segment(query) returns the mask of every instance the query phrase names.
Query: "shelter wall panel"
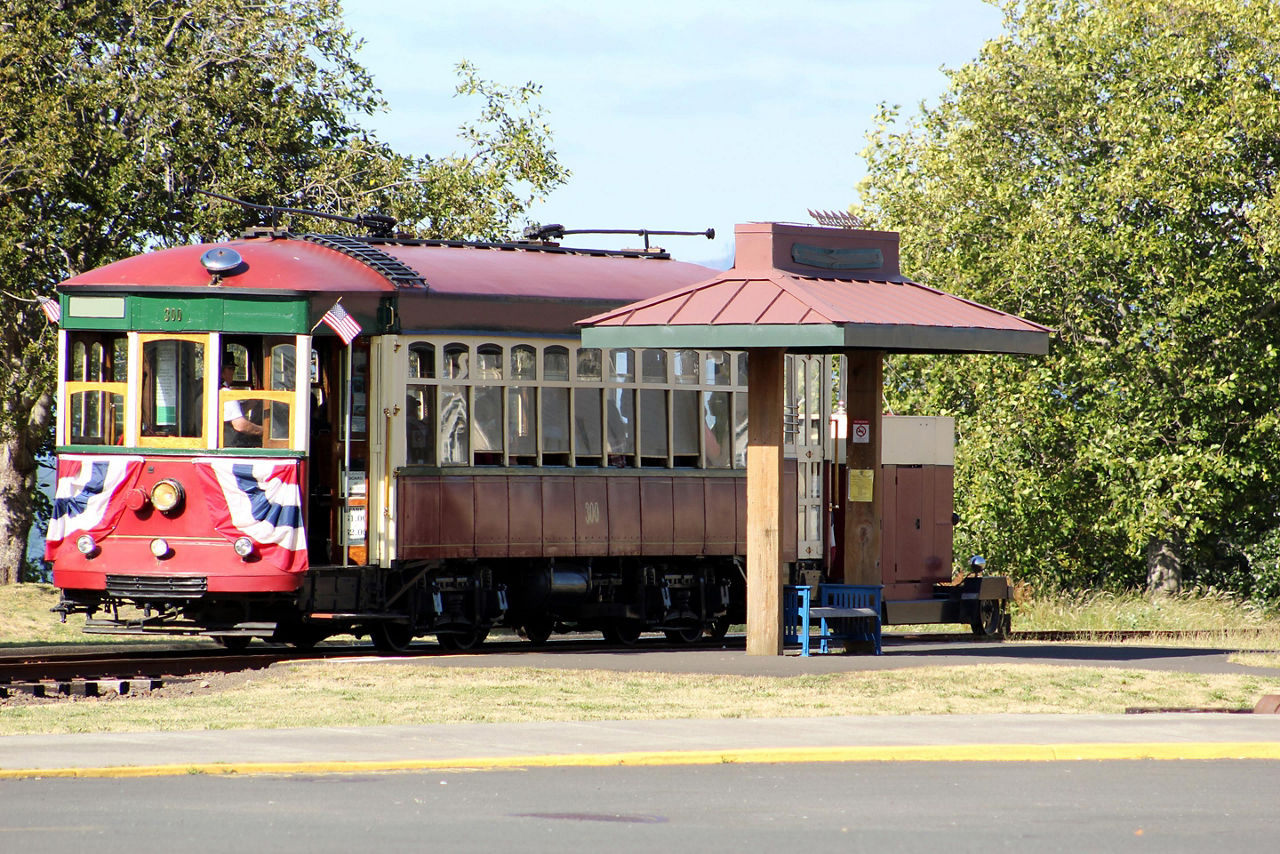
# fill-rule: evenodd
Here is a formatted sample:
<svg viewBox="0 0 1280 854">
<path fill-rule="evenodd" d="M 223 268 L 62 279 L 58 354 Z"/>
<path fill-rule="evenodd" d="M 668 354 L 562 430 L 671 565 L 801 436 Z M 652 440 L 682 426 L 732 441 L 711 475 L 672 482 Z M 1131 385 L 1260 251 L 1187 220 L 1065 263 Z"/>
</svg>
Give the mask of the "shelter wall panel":
<svg viewBox="0 0 1280 854">
<path fill-rule="evenodd" d="M 397 485 L 397 545 L 398 557 L 405 559 L 427 559 L 439 557 L 441 486 L 439 478 L 401 478 Z"/>
<path fill-rule="evenodd" d="M 442 477 L 441 483 L 440 535 L 439 557 L 475 557 L 475 526 L 474 522 L 475 500 L 474 477 Z"/>
<path fill-rule="evenodd" d="M 883 595 L 884 601 L 897 600 L 911 600 L 932 599 L 932 583 L 920 581 L 918 582 L 896 582 L 884 585 Z"/>
<path fill-rule="evenodd" d="M 506 557 L 508 553 L 508 530 L 509 502 L 506 477 L 476 477 L 473 488 L 474 502 L 473 515 L 475 530 L 476 557 Z"/>
<path fill-rule="evenodd" d="M 541 485 L 541 505 L 543 554 L 547 556 L 572 556 L 576 554 L 576 524 L 574 479 L 567 477 L 540 477 Z M 515 545 L 513 537 L 513 550 Z"/>
<path fill-rule="evenodd" d="M 954 469 L 950 466 L 930 467 L 934 477 L 933 488 L 934 535 L 929 559 L 926 563 L 924 581 L 950 582 L 952 576 L 954 563 Z"/>
<path fill-rule="evenodd" d="M 577 476 L 572 479 L 574 491 L 574 513 L 576 533 L 576 555 L 581 556 L 604 556 L 609 554 L 609 498 L 606 478 L 594 476 Z"/>
<path fill-rule="evenodd" d="M 884 599 L 890 598 L 887 592 L 897 579 L 897 564 L 899 523 L 898 518 L 897 465 L 882 465 L 881 474 L 883 484 L 882 501 L 881 560 L 881 583 L 885 585 Z M 848 473 L 843 468 L 841 473 Z"/>
<path fill-rule="evenodd" d="M 896 512 L 893 517 L 896 534 L 894 557 L 894 580 L 900 582 L 920 581 L 923 576 L 925 560 L 931 548 L 933 532 L 931 484 L 924 468 L 911 466 L 895 466 L 894 476 L 896 499 Z M 889 476 L 886 470 L 886 483 Z"/>
<path fill-rule="evenodd" d="M 508 477 L 503 479 L 506 483 L 510 502 L 509 529 L 509 556 L 514 557 L 533 557 L 542 553 L 542 498 L 541 477 Z"/>
<path fill-rule="evenodd" d="M 673 555 L 674 523 L 673 515 L 674 511 L 672 484 L 672 478 L 664 477 L 640 476 L 639 481 L 642 542 L 642 552 L 647 555 Z"/>
<path fill-rule="evenodd" d="M 672 482 L 673 517 L 673 553 L 684 555 L 704 553 L 704 545 L 706 530 L 706 516 L 705 491 L 700 478 L 674 478 Z"/>
<path fill-rule="evenodd" d="M 641 519 L 639 478 L 634 476 L 612 477 L 607 479 L 607 488 L 608 496 L 607 509 L 609 540 L 609 554 L 615 556 L 639 555 L 641 551 Z"/>
</svg>

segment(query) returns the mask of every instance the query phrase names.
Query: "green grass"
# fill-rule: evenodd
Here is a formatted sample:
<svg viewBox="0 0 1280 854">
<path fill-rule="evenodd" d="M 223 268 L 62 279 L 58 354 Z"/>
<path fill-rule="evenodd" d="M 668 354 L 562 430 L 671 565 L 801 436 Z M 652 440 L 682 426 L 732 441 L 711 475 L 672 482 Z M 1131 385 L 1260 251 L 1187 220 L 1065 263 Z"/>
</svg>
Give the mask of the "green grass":
<svg viewBox="0 0 1280 854">
<path fill-rule="evenodd" d="M 781 677 L 559 670 L 521 667 L 499 669 L 434 667 L 426 660 L 414 666 L 314 661 L 277 666 L 225 690 L 167 696 L 129 696 L 98 700 L 63 700 L 40 704 L 0 706 L 0 734 L 355 726 L 486 722 L 815 717 L 838 715 L 1088 713 L 1120 713 L 1128 706 L 1251 708 L 1263 694 L 1280 692 L 1280 680 L 1261 676 L 1157 672 L 1134 669 L 1065 667 L 1034 665 L 936 667 Z"/>
<path fill-rule="evenodd" d="M 125 636 L 84 634 L 84 615 L 75 615 L 62 624 L 59 615 L 50 611 L 59 602 L 59 591 L 51 585 L 30 583 L 0 586 L 0 648 L 39 646 L 76 646 L 80 645 L 158 643 L 173 645 L 176 641 L 173 637 L 129 635 Z M 208 645 L 208 641 L 186 640 L 182 643 L 204 644 Z"/>
<path fill-rule="evenodd" d="M 1280 679 L 1263 674 L 1199 674 L 1127 669 L 1028 665 L 931 667 L 783 677 L 755 677 L 542 669 L 434 667 L 424 659 L 411 665 L 314 661 L 278 665 L 263 672 L 208 677 L 208 686 L 180 686 L 138 696 L 0 701 L 0 734 L 337 726 L 469 722 L 915 714 L 1064 713 L 1118 713 L 1131 706 L 1249 708 L 1264 694 L 1280 693 Z M 1183 596 L 1149 600 L 1140 595 L 1091 594 L 1023 599 L 1014 608 L 1016 630 L 1176 630 L 1191 628 L 1215 632 L 1204 644 L 1238 651 L 1231 660 L 1256 667 L 1280 668 L 1280 619 L 1220 595 Z M 57 592 L 46 585 L 0 586 L 0 646 L 136 641 L 130 638 L 84 636 L 75 623 L 64 626 L 47 610 L 57 602 Z"/>
</svg>

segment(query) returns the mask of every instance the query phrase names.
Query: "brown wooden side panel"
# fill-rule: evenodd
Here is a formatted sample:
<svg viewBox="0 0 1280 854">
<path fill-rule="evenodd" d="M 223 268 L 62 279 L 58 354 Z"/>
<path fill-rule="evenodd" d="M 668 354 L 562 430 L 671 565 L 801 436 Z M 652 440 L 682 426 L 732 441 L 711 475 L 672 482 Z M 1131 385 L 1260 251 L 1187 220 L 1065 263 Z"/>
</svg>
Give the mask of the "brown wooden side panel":
<svg viewBox="0 0 1280 854">
<path fill-rule="evenodd" d="M 440 542 L 439 557 L 475 557 L 475 490 L 473 477 L 462 476 L 441 478 Z"/>
<path fill-rule="evenodd" d="M 397 548 L 401 557 L 413 559 L 431 559 L 439 556 L 441 486 L 439 478 L 413 478 L 400 480 L 397 486 Z"/>
<path fill-rule="evenodd" d="M 735 536 L 733 553 L 742 555 L 746 555 L 747 526 L 749 522 L 747 515 L 747 487 L 746 478 L 734 479 L 735 491 Z M 785 516 L 787 510 L 784 504 L 782 511 Z M 782 546 L 785 548 L 785 541 Z"/>
<path fill-rule="evenodd" d="M 542 553 L 542 490 L 540 477 L 503 477 L 502 481 L 506 484 L 509 497 L 509 530 L 510 538 L 509 557 L 536 557 Z"/>
<path fill-rule="evenodd" d="M 705 554 L 728 555 L 736 553 L 737 533 L 737 519 L 740 514 L 738 504 L 738 483 L 745 484 L 745 480 L 722 478 L 708 478 L 702 481 L 705 505 Z M 745 516 L 745 506 L 740 512 Z"/>
<path fill-rule="evenodd" d="M 606 479 L 597 477 L 572 477 L 575 496 L 574 511 L 576 530 L 576 555 L 581 556 L 605 556 L 609 554 L 608 490 Z"/>
<path fill-rule="evenodd" d="M 705 502 L 705 492 L 701 478 L 674 478 L 672 482 L 673 522 L 673 552 L 677 554 L 698 554 L 703 552 L 705 545 L 706 523 L 707 510 Z"/>
<path fill-rule="evenodd" d="M 793 562 L 797 560 L 798 554 L 798 465 L 796 460 L 783 459 L 782 487 L 783 491 L 781 505 L 783 520 L 781 549 L 783 562 Z"/>
<path fill-rule="evenodd" d="M 608 477 L 607 482 L 607 490 L 608 498 L 606 511 L 609 534 L 609 554 L 613 556 L 639 555 L 641 551 L 641 519 L 639 477 Z"/>
<path fill-rule="evenodd" d="M 541 514 L 543 555 L 553 557 L 576 556 L 576 523 L 574 479 L 566 477 L 541 477 Z M 513 530 L 516 523 L 514 518 L 512 522 Z M 513 552 L 516 545 L 513 540 Z"/>
<path fill-rule="evenodd" d="M 480 557 L 508 557 L 508 543 L 510 539 L 508 527 L 508 505 L 507 478 L 493 478 L 483 477 L 474 479 L 473 490 L 474 502 L 473 511 L 475 556 Z"/>
<path fill-rule="evenodd" d="M 641 550 L 644 555 L 673 555 L 674 525 L 673 516 L 674 510 L 672 477 L 638 477 L 640 488 L 641 531 L 642 535 Z"/>
</svg>

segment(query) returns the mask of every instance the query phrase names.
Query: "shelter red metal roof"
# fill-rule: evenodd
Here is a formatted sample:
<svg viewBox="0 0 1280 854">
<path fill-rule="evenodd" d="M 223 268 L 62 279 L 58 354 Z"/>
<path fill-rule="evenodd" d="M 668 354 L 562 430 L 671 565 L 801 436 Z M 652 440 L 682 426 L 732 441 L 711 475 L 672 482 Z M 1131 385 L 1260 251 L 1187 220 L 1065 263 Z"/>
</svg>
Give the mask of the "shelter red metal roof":
<svg viewBox="0 0 1280 854">
<path fill-rule="evenodd" d="M 591 346 L 743 347 L 776 346 L 800 350 L 833 349 L 850 347 L 919 352 L 985 352 L 1046 353 L 1050 329 L 1016 316 L 908 280 L 898 271 L 898 235 L 894 233 L 773 223 L 738 225 L 736 266 L 718 276 L 582 320 L 584 344 Z"/>
</svg>

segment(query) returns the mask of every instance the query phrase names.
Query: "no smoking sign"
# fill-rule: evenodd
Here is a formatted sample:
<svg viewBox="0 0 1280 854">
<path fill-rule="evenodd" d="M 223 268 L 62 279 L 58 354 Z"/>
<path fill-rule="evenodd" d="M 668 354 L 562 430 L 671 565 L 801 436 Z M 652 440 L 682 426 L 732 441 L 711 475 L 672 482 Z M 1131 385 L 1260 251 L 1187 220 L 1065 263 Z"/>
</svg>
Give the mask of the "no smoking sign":
<svg viewBox="0 0 1280 854">
<path fill-rule="evenodd" d="M 870 429 L 868 420 L 852 420 L 850 423 L 850 441 L 854 443 L 869 443 L 870 439 Z"/>
</svg>

